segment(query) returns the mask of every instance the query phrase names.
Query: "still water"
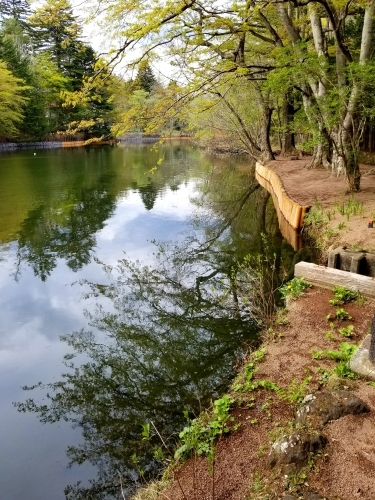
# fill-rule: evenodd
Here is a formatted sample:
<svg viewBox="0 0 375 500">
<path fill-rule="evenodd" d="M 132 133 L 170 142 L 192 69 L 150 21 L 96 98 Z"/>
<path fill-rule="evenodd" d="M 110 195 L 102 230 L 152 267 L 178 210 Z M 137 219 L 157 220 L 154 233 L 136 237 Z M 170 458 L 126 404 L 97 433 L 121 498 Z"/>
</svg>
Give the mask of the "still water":
<svg viewBox="0 0 375 500">
<path fill-rule="evenodd" d="M 152 148 L 148 145 L 105 147 L 18 152 L 0 155 L 0 450 L 1 500 L 122 499 L 120 478 L 125 496 L 142 482 L 141 476 L 154 477 L 168 452 L 162 445 L 155 427 L 172 449 L 176 441 L 176 434 L 184 426 L 184 409 L 193 415 L 219 395 L 232 378 L 235 361 L 256 336 L 257 328 L 250 316 L 239 312 L 237 291 L 233 284 L 232 271 L 247 254 L 261 257 L 269 253 L 279 269 L 289 270 L 294 253 L 279 233 L 276 214 L 268 194 L 256 184 L 251 166 L 244 161 L 208 159 L 187 143 L 173 143 Z M 142 440 L 143 425 L 152 422 L 150 440 Z"/>
</svg>

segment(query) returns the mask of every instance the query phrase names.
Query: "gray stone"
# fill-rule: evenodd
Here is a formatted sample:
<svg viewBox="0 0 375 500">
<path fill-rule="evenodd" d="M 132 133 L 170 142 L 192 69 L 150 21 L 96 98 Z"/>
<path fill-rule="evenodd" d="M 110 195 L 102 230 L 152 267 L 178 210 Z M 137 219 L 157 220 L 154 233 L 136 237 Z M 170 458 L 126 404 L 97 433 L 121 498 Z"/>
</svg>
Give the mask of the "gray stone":
<svg viewBox="0 0 375 500">
<path fill-rule="evenodd" d="M 316 429 L 320 429 L 329 422 L 340 418 L 349 414 L 358 414 L 370 411 L 369 407 L 359 398 L 349 391 L 340 390 L 338 391 L 323 391 L 308 395 L 303 401 L 303 405 L 297 413 L 297 421 L 302 424 L 310 426 Z"/>
<path fill-rule="evenodd" d="M 374 363 L 375 361 L 375 314 L 372 319 L 371 328 L 371 338 L 369 350 L 369 359 L 371 363 Z"/>
<path fill-rule="evenodd" d="M 305 491 L 303 495 L 303 500 L 325 500 L 325 497 L 324 497 L 318 493 L 311 491 Z"/>
<path fill-rule="evenodd" d="M 375 254 L 364 250 L 350 249 L 343 247 L 337 247 L 329 252 L 328 259 L 328 267 L 367 276 L 375 277 Z M 364 230 L 372 230 L 364 226 Z"/>
<path fill-rule="evenodd" d="M 327 440 L 321 433 L 314 431 L 308 431 L 304 429 L 294 432 L 293 434 L 284 436 L 273 444 L 271 450 L 269 457 L 269 464 L 271 468 L 277 465 L 284 466 L 292 464 L 299 468 L 306 464 L 311 454 L 315 453 L 326 445 Z"/>
<path fill-rule="evenodd" d="M 369 353 L 371 341 L 371 335 L 367 335 L 357 350 L 351 358 L 349 363 L 350 369 L 354 372 L 371 380 L 375 381 L 375 364 L 372 363 L 369 358 Z"/>
</svg>

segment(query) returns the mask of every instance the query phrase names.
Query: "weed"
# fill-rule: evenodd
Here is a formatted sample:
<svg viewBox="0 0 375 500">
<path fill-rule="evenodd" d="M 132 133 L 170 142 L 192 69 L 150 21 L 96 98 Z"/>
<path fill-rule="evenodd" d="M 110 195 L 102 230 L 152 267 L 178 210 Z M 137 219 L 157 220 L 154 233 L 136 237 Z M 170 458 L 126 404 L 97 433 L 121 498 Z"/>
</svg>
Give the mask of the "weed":
<svg viewBox="0 0 375 500">
<path fill-rule="evenodd" d="M 325 230 L 325 235 L 328 239 L 332 237 L 338 236 L 338 231 L 330 228 L 329 228 Z"/>
<path fill-rule="evenodd" d="M 287 297 L 291 297 L 295 299 L 299 298 L 307 288 L 313 286 L 302 277 L 300 278 L 294 278 L 290 281 L 279 288 L 281 294 L 284 299 Z"/>
<path fill-rule="evenodd" d="M 331 373 L 336 375 L 341 378 L 355 378 L 355 374 L 350 369 L 348 364 L 351 357 L 357 349 L 357 346 L 345 342 L 340 344 L 340 348 L 338 351 L 328 350 L 323 351 L 324 355 L 338 363 Z"/>
<path fill-rule="evenodd" d="M 326 338 L 328 338 L 330 340 L 334 340 L 335 336 L 334 338 L 334 332 L 330 331 L 326 331 L 325 334 Z"/>
<path fill-rule="evenodd" d="M 336 309 L 336 313 L 335 315 L 337 319 L 344 320 L 352 319 L 352 318 L 347 311 L 343 308 L 338 308 Z"/>
<path fill-rule="evenodd" d="M 298 403 L 302 401 L 307 391 L 307 387 L 311 380 L 312 376 L 308 376 L 299 383 L 294 377 L 286 389 L 278 389 L 277 393 L 281 399 L 286 400 L 290 403 Z"/>
<path fill-rule="evenodd" d="M 323 355 L 323 351 L 317 351 L 313 349 L 311 350 L 312 358 L 317 360 L 321 360 Z"/>
<path fill-rule="evenodd" d="M 266 444 L 262 444 L 264 445 L 260 445 L 257 452 L 257 456 L 260 457 L 264 456 L 268 450 L 269 448 L 270 447 Z"/>
<path fill-rule="evenodd" d="M 344 201 L 340 203 L 336 203 L 335 205 L 338 211 L 342 216 L 346 215 L 347 219 L 348 220 L 349 220 L 351 215 L 362 215 L 363 213 L 363 203 L 356 200 L 355 200 L 353 194 L 346 202 Z"/>
<path fill-rule="evenodd" d="M 182 456 L 187 456 L 193 451 L 198 455 L 206 454 L 210 459 L 214 454 L 214 441 L 217 437 L 230 431 L 228 424 L 235 420 L 229 413 L 231 405 L 234 401 L 229 395 L 224 395 L 221 399 L 214 401 L 212 409 L 210 413 L 204 412 L 197 418 L 190 421 L 190 425 L 184 428 L 179 435 L 180 439 L 183 444 L 175 451 L 175 458 Z"/>
<path fill-rule="evenodd" d="M 338 230 L 343 230 L 346 226 L 344 222 L 340 222 L 338 225 Z"/>
<path fill-rule="evenodd" d="M 269 489 L 266 478 L 261 476 L 260 472 L 256 471 L 253 476 L 251 485 L 249 486 L 248 493 L 249 496 L 246 495 L 246 499 L 253 500 L 267 500 L 271 498 L 269 495 Z"/>
<path fill-rule="evenodd" d="M 364 295 L 360 294 L 359 295 L 356 301 L 356 303 L 360 306 L 364 306 L 364 305 L 366 301 L 366 297 Z"/>
<path fill-rule="evenodd" d="M 350 290 L 345 287 L 341 286 L 334 286 L 333 289 L 334 295 L 334 299 L 330 300 L 329 299 L 329 303 L 335 306 L 338 305 L 347 303 L 352 301 L 358 298 L 359 294 L 359 292 Z"/>
<path fill-rule="evenodd" d="M 349 338 L 352 337 L 353 332 L 354 328 L 354 326 L 353 325 L 349 325 L 340 329 L 339 328 L 339 333 L 344 336 Z"/>
<path fill-rule="evenodd" d="M 275 323 L 278 325 L 284 325 L 289 323 L 289 320 L 287 316 L 288 309 L 284 308 L 285 309 L 281 309 L 277 310 L 276 314 Z"/>
</svg>

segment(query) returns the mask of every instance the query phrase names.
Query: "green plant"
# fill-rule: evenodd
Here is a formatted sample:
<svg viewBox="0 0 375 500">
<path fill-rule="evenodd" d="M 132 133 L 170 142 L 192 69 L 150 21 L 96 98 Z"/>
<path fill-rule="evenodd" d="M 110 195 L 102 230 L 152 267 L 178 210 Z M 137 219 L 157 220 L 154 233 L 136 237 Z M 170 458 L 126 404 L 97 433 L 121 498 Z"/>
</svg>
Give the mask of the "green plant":
<svg viewBox="0 0 375 500">
<path fill-rule="evenodd" d="M 349 220 L 351 215 L 362 215 L 363 211 L 363 203 L 356 200 L 355 200 L 353 195 L 351 195 L 351 196 L 346 202 L 344 201 L 340 203 L 336 203 L 335 205 L 338 211 L 342 216 L 346 215 L 347 219 L 348 220 Z"/>
<path fill-rule="evenodd" d="M 235 419 L 229 414 L 231 405 L 235 401 L 228 395 L 224 395 L 223 397 L 214 401 L 213 406 L 210 413 L 206 412 L 201 413 L 199 417 L 190 421 L 190 425 L 184 428 L 179 435 L 182 445 L 175 451 L 175 458 L 182 456 L 187 456 L 193 451 L 198 455 L 206 454 L 208 458 L 212 458 L 214 454 L 214 440 L 219 436 L 230 431 L 228 424 Z"/>
<path fill-rule="evenodd" d="M 333 340 L 334 338 L 334 332 L 330 331 L 326 331 L 325 334 L 326 338 L 330 339 L 328 340 Z"/>
<path fill-rule="evenodd" d="M 341 308 L 337 308 L 336 310 L 336 314 L 335 315 L 337 319 L 344 320 L 352 319 L 352 317 L 345 309 Z"/>
<path fill-rule="evenodd" d="M 299 278 L 295 277 L 290 281 L 279 288 L 281 295 L 284 299 L 287 297 L 291 297 L 295 299 L 299 298 L 307 288 L 313 286 L 302 277 Z"/>
<path fill-rule="evenodd" d="M 336 375 L 341 378 L 355 378 L 355 374 L 350 370 L 349 365 L 349 360 L 356 350 L 358 346 L 344 342 L 340 344 L 340 348 L 338 351 L 328 350 L 323 351 L 324 355 L 338 363 L 331 373 Z"/>
<path fill-rule="evenodd" d="M 250 360 L 244 367 L 240 374 L 236 378 L 232 385 L 233 390 L 237 392 L 244 390 L 248 391 L 254 389 L 253 385 L 254 385 L 253 379 L 254 375 L 258 369 L 257 364 L 261 362 L 264 358 L 266 353 L 266 349 L 264 347 L 251 353 Z"/>
<path fill-rule="evenodd" d="M 288 309 L 284 308 L 276 311 L 276 315 L 275 322 L 277 325 L 284 325 L 289 323 L 289 320 L 287 316 Z"/>
<path fill-rule="evenodd" d="M 340 222 L 338 225 L 338 230 L 341 230 L 345 228 L 346 226 L 344 222 Z"/>
<path fill-rule="evenodd" d="M 281 399 L 286 400 L 290 403 L 298 403 L 302 401 L 307 391 L 307 387 L 311 380 L 312 376 L 307 376 L 299 383 L 294 377 L 286 389 L 278 388 L 277 393 Z"/>
<path fill-rule="evenodd" d="M 345 327 L 339 329 L 339 333 L 344 336 L 347 337 L 351 337 L 354 329 L 354 327 L 353 325 L 349 325 Z"/>
<path fill-rule="evenodd" d="M 333 236 L 338 236 L 338 231 L 330 228 L 327 228 L 325 231 L 325 236 L 328 238 L 335 237 Z"/>
<path fill-rule="evenodd" d="M 359 294 L 359 292 L 350 290 L 348 288 L 341 286 L 334 286 L 333 289 L 334 295 L 334 299 L 330 300 L 330 304 L 335 305 L 344 304 L 354 300 L 358 298 Z"/>
<path fill-rule="evenodd" d="M 323 351 L 317 351 L 313 349 L 311 351 L 312 357 L 313 359 L 320 360 L 322 359 Z"/>
<path fill-rule="evenodd" d="M 314 203 L 311 209 L 305 214 L 304 221 L 305 225 L 319 226 L 325 226 L 330 218 L 327 213 L 323 208 L 319 201 L 315 197 Z"/>
<path fill-rule="evenodd" d="M 356 301 L 356 303 L 360 306 L 364 306 L 364 305 L 366 302 L 366 297 L 364 295 L 360 294 L 359 295 Z"/>
</svg>

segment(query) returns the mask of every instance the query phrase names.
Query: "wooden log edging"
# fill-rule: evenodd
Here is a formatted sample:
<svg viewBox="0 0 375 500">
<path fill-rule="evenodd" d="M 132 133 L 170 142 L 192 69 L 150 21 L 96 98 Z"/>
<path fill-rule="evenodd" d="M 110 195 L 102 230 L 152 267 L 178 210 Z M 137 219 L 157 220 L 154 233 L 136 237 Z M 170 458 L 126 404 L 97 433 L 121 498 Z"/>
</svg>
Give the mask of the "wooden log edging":
<svg viewBox="0 0 375 500">
<path fill-rule="evenodd" d="M 257 162 L 255 172 L 256 178 L 260 185 L 270 192 L 274 200 L 275 205 L 277 204 L 281 213 L 286 221 L 296 230 L 300 230 L 303 226 L 304 217 L 306 213 L 311 207 L 309 206 L 302 206 L 300 205 L 289 197 L 284 188 L 280 178 L 276 172 Z"/>
<path fill-rule="evenodd" d="M 327 267 L 305 262 L 303 261 L 296 264 L 294 273 L 295 277 L 302 277 L 313 284 L 325 288 L 331 288 L 335 285 L 339 286 L 343 286 L 353 291 L 359 291 L 360 293 L 369 297 L 375 297 L 375 278 Z"/>
</svg>

